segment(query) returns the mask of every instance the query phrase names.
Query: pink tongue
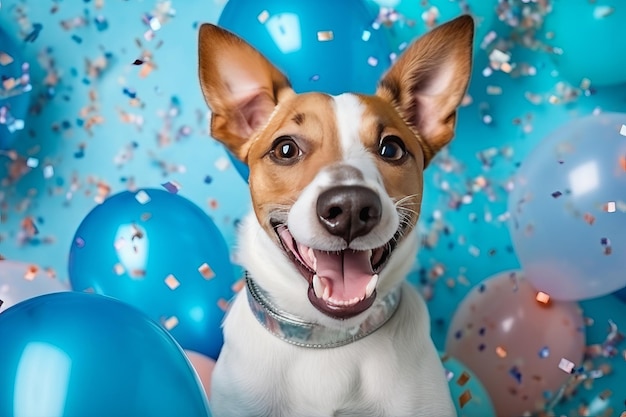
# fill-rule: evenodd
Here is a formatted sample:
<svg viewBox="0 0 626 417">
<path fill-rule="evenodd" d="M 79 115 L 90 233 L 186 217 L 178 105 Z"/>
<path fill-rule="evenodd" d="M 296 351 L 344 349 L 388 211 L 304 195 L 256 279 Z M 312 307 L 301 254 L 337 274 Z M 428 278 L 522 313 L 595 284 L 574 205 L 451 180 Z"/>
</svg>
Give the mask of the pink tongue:
<svg viewBox="0 0 626 417">
<path fill-rule="evenodd" d="M 331 253 L 315 250 L 315 255 L 317 259 L 317 274 L 320 278 L 329 280 L 332 283 L 330 296 L 335 299 L 345 301 L 364 296 L 366 288 L 372 277 L 373 272 L 371 268 L 370 257 L 369 251 L 352 251 L 348 250 L 337 253 L 335 252 Z"/>
</svg>

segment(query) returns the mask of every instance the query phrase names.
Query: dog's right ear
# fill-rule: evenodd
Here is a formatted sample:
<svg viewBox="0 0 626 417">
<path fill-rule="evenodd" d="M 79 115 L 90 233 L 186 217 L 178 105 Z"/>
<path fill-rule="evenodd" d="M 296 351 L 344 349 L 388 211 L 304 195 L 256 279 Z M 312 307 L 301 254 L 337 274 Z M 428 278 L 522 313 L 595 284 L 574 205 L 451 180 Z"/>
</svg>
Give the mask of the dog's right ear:
<svg viewBox="0 0 626 417">
<path fill-rule="evenodd" d="M 253 47 L 237 36 L 212 24 L 202 24 L 199 31 L 199 42 L 198 51 L 200 84 L 206 101 L 212 112 L 211 125 L 211 135 L 222 143 L 239 159 L 246 162 L 249 140 L 255 131 L 266 124 L 281 96 L 294 93 L 287 78 L 260 53 Z"/>
</svg>

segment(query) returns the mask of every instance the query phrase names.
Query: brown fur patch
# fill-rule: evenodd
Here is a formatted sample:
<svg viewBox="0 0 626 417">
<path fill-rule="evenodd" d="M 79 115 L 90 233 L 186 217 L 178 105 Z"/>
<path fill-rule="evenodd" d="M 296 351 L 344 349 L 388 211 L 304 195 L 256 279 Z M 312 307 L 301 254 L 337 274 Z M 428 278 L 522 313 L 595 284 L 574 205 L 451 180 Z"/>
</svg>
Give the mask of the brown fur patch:
<svg viewBox="0 0 626 417">
<path fill-rule="evenodd" d="M 322 168 L 338 161 L 342 158 L 336 119 L 331 96 L 319 93 L 309 93 L 291 97 L 281 102 L 267 125 L 251 143 L 248 154 L 248 162 L 251 174 L 249 182 L 253 203 L 258 221 L 267 230 L 271 230 L 269 213 L 278 207 L 292 205 L 304 189 Z M 281 136 L 292 136 L 304 155 L 294 165 L 284 166 L 272 161 L 269 154 L 274 141 Z"/>
<path fill-rule="evenodd" d="M 390 104 L 380 97 L 363 95 L 358 97 L 365 108 L 361 124 L 360 134 L 366 148 L 376 156 L 381 139 L 388 135 L 398 136 L 404 143 L 409 156 L 405 161 L 400 164 L 389 163 L 381 158 L 376 159 L 377 168 L 381 174 L 386 191 L 395 202 L 410 196 L 402 205 L 407 209 L 404 213 L 410 213 L 410 221 L 413 225 L 416 221 L 422 195 L 423 183 L 422 172 L 424 168 L 424 156 L 422 146 L 418 137 L 407 125 Z"/>
</svg>

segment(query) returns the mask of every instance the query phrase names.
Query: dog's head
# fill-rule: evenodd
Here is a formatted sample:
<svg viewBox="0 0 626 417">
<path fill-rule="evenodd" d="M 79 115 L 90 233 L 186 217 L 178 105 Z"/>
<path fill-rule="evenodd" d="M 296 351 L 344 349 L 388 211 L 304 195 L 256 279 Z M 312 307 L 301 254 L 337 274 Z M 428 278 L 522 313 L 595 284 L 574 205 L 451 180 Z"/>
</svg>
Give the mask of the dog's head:
<svg viewBox="0 0 626 417">
<path fill-rule="evenodd" d="M 308 284 L 308 299 L 318 310 L 334 318 L 349 318 L 364 312 L 373 304 L 379 282 L 403 279 L 387 272 L 395 261 L 409 265 L 413 259 L 396 259 L 407 256 L 396 252 L 411 233 L 418 219 L 423 187 L 422 172 L 436 152 L 452 140 L 458 107 L 465 93 L 471 69 L 473 19 L 463 16 L 438 27 L 416 41 L 404 52 L 380 81 L 375 95 L 345 94 L 334 96 L 318 93 L 295 94 L 285 76 L 250 45 L 229 32 L 209 24 L 201 25 L 199 36 L 199 75 L 203 93 L 212 113 L 211 134 L 250 168 L 249 183 L 254 211 L 259 224 L 290 261 L 297 278 Z"/>
</svg>

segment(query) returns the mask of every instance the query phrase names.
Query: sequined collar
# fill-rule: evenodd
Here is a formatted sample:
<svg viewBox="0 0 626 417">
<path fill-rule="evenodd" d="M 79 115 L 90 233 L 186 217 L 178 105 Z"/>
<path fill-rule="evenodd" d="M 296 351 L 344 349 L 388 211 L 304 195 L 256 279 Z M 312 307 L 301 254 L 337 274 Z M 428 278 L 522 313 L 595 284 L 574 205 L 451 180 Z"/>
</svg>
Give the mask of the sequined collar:
<svg viewBox="0 0 626 417">
<path fill-rule="evenodd" d="M 368 336 L 384 325 L 393 315 L 397 309 L 401 298 L 401 286 L 390 292 L 371 306 L 368 318 L 360 324 L 351 328 L 339 329 L 329 328 L 316 323 L 307 322 L 300 318 L 279 309 L 273 304 L 266 293 L 246 274 L 247 297 L 251 309 L 260 324 L 275 336 L 286 342 L 297 346 L 311 348 L 331 348 L 343 346 Z"/>
</svg>

